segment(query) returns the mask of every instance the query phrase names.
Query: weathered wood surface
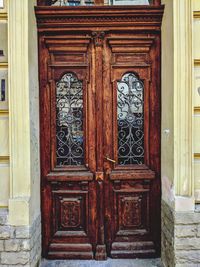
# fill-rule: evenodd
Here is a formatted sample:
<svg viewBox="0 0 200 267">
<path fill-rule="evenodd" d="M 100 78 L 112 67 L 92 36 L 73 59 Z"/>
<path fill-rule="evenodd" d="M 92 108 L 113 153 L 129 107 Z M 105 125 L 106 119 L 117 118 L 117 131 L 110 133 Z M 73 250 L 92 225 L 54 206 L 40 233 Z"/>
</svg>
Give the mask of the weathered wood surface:
<svg viewBox="0 0 200 267">
<path fill-rule="evenodd" d="M 85 7 L 36 7 L 36 14 L 38 26 L 39 45 L 40 111 L 41 169 L 42 224 L 43 234 L 43 256 L 47 258 L 56 258 L 105 259 L 107 255 L 116 258 L 152 257 L 159 255 L 160 250 L 160 106 L 160 30 L 163 11 L 163 5 L 144 7 L 107 7 L 103 6 Z M 85 157 L 83 166 L 65 166 L 61 167 L 56 165 L 56 83 L 67 72 L 74 73 L 79 80 L 83 81 L 84 123 L 84 145 Z M 117 95 L 117 83 L 126 72 L 136 73 L 144 83 L 144 164 L 122 166 L 117 164 L 118 160 Z M 113 159 L 115 163 L 105 158 Z"/>
</svg>

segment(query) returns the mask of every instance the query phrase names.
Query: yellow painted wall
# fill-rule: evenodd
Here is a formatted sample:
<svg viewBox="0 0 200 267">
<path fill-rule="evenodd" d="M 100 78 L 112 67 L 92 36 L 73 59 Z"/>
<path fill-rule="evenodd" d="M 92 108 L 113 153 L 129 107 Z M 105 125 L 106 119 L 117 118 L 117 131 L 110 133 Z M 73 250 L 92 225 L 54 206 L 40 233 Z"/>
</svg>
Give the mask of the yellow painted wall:
<svg viewBox="0 0 200 267">
<path fill-rule="evenodd" d="M 194 72 L 193 93 L 193 100 L 194 116 L 193 123 L 194 121 L 193 134 L 193 140 L 194 162 L 194 190 L 195 198 L 197 202 L 200 202 L 200 1 L 198 0 L 193 0 L 193 46 L 194 68 Z"/>
<path fill-rule="evenodd" d="M 174 101 L 173 99 L 174 77 L 174 68 L 173 64 L 174 60 L 173 49 L 174 49 L 173 44 L 173 12 L 172 14 L 173 6 L 173 0 L 163 0 L 162 2 L 165 6 L 164 15 L 162 25 L 162 148 L 161 165 L 162 187 L 162 198 L 170 204 L 173 200 L 174 169 L 174 159 L 173 130 L 173 126 L 174 120 L 173 115 L 174 109 L 173 105 Z"/>
<path fill-rule="evenodd" d="M 193 2 L 193 10 L 195 11 L 199 11 L 200 9 L 200 1 L 198 0 L 192 0 Z"/>
<path fill-rule="evenodd" d="M 30 225 L 40 213 L 40 167 L 39 163 L 40 159 L 39 154 L 39 103 L 38 64 L 37 31 L 34 10 L 36 4 L 36 0 L 22 0 L 24 1 L 9 0 L 8 10 L 9 18 L 8 42 L 9 44 L 9 99 L 10 127 L 9 131 L 10 137 L 10 163 L 11 167 L 9 209 L 9 215 L 8 220 L 11 225 Z"/>
<path fill-rule="evenodd" d="M 4 9 L 0 8 L 0 50 L 3 50 L 3 56 L 0 56 L 0 91 L 1 89 L 1 80 L 5 78 L 6 90 L 6 96 L 5 101 L 0 101 L 0 207 L 8 207 L 9 189 L 9 138 L 8 134 L 9 126 L 9 122 L 8 99 L 8 36 L 7 25 L 8 27 L 7 18 L 7 1 L 4 0 Z"/>
<path fill-rule="evenodd" d="M 38 63 L 37 30 L 35 14 L 33 8 L 36 4 L 36 0 L 32 0 L 32 2 L 29 6 L 29 31 L 28 29 L 29 34 L 28 38 L 29 42 L 29 48 L 28 46 L 29 54 L 29 93 L 31 101 L 30 104 L 30 111 L 31 121 L 30 125 L 31 143 L 31 176 L 32 180 L 31 185 L 31 209 L 30 207 L 31 220 L 37 218 L 40 213 L 40 165 L 39 142 L 39 90 L 38 85 L 39 87 L 38 74 Z"/>
</svg>

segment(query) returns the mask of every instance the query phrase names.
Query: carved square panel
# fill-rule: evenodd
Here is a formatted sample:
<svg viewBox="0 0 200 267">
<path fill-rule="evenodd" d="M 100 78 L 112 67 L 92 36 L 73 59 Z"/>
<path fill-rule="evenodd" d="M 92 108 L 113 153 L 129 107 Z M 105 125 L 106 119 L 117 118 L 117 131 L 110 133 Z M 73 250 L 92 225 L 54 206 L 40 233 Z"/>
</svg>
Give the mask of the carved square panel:
<svg viewBox="0 0 200 267">
<path fill-rule="evenodd" d="M 117 213 L 118 221 L 118 233 L 124 231 L 123 234 L 126 234 L 126 232 L 129 232 L 129 234 L 134 233 L 135 230 L 143 230 L 148 233 L 149 223 L 149 205 L 148 192 L 138 192 L 140 193 L 132 192 L 129 193 L 125 192 L 121 192 L 117 194 L 117 201 L 118 215 Z"/>
<path fill-rule="evenodd" d="M 64 236 L 73 236 L 77 234 L 78 235 L 86 235 L 87 229 L 87 214 L 88 194 L 87 192 L 73 193 L 73 191 L 64 193 L 65 192 L 56 191 L 58 192 L 54 192 L 54 202 L 53 209 L 54 233 L 58 233 L 59 232 Z"/>
<path fill-rule="evenodd" d="M 60 201 L 61 227 L 66 228 L 80 228 L 81 226 L 81 219 L 82 201 L 82 197 L 78 197 L 80 198 L 64 198 Z"/>
<path fill-rule="evenodd" d="M 120 225 L 122 228 L 135 227 L 141 227 L 142 222 L 141 205 L 141 200 L 142 202 L 141 196 L 134 196 L 136 197 L 130 196 L 120 196 L 119 205 L 120 217 L 119 215 Z"/>
</svg>

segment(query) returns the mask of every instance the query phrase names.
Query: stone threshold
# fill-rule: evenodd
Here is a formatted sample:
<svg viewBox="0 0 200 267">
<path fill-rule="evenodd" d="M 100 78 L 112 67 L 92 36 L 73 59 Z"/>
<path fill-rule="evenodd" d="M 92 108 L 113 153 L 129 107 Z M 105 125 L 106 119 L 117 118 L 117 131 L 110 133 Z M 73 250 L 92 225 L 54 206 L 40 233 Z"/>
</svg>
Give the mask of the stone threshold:
<svg viewBox="0 0 200 267">
<path fill-rule="evenodd" d="M 105 261 L 85 260 L 47 260 L 43 259 L 40 265 L 40 267 L 161 267 L 163 266 L 160 259 L 110 259 L 110 258 Z"/>
</svg>

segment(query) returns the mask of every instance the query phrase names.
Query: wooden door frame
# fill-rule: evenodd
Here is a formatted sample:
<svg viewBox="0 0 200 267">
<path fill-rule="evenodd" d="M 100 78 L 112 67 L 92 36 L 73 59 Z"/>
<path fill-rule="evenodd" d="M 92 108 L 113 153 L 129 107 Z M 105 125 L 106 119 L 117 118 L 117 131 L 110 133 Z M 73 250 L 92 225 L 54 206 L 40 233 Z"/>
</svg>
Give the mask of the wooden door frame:
<svg viewBox="0 0 200 267">
<path fill-rule="evenodd" d="M 39 40 L 40 61 L 45 60 L 45 54 L 46 52 L 45 47 L 46 37 L 52 34 L 54 35 L 59 32 L 67 33 L 78 32 L 85 32 L 85 34 L 90 33 L 94 41 L 97 51 L 97 55 L 101 56 L 101 49 L 103 34 L 105 32 L 121 32 L 125 31 L 137 34 L 141 32 L 146 35 L 146 44 L 144 44 L 147 50 L 156 42 L 160 44 L 160 37 L 161 25 L 164 7 L 162 6 L 94 6 L 90 7 L 86 6 L 72 7 L 37 6 L 35 9 L 37 21 Z M 103 221 L 100 212 L 98 216 L 100 224 L 98 231 L 98 242 L 97 251 L 100 259 L 102 259 L 101 255 L 105 254 L 105 248 L 103 245 L 104 241 L 101 235 L 101 228 L 103 225 Z M 98 182 L 99 195 L 102 203 L 102 196 L 101 194 L 102 190 L 101 171 L 101 167 L 95 178 Z M 42 158 L 45 158 L 46 154 L 45 148 L 43 144 L 43 136 L 41 135 L 41 163 L 43 162 Z M 40 89 L 44 88 L 46 84 L 45 80 L 41 73 L 40 78 Z M 158 77 L 157 87 L 160 89 L 160 77 Z M 41 125 L 40 129 L 44 129 L 44 125 L 41 118 Z M 160 45 L 158 47 L 157 55 L 160 54 Z M 43 178 L 43 166 L 40 173 Z M 42 211 L 44 211 L 44 203 L 42 203 Z M 41 103 L 41 108 L 43 108 L 43 103 Z M 158 175 L 160 176 L 160 166 Z M 44 182 L 41 179 L 41 184 Z M 139 41 L 138 45 L 141 45 Z"/>
</svg>

